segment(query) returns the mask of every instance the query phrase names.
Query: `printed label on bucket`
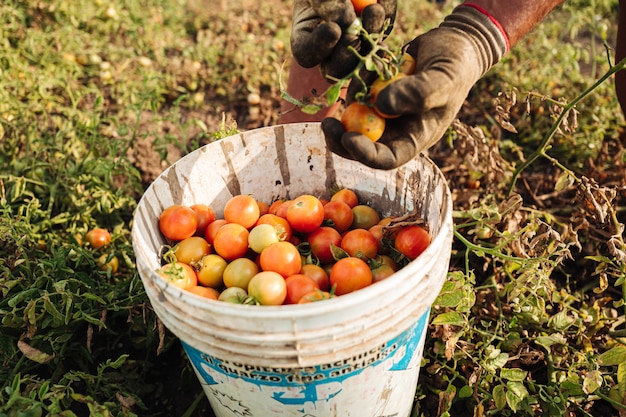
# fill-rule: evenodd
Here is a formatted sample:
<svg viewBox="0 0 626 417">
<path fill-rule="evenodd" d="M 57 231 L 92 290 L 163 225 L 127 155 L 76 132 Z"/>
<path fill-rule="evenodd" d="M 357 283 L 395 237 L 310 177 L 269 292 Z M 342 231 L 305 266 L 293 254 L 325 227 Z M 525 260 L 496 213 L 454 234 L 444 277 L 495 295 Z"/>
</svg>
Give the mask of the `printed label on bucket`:
<svg viewBox="0 0 626 417">
<path fill-rule="evenodd" d="M 417 381 L 429 311 L 428 311 L 411 327 L 391 340 L 348 359 L 304 368 L 285 368 L 247 365 L 207 355 L 182 342 L 218 417 L 235 415 L 250 416 L 288 415 L 313 417 L 318 416 L 400 417 L 407 416 L 410 411 Z"/>
</svg>

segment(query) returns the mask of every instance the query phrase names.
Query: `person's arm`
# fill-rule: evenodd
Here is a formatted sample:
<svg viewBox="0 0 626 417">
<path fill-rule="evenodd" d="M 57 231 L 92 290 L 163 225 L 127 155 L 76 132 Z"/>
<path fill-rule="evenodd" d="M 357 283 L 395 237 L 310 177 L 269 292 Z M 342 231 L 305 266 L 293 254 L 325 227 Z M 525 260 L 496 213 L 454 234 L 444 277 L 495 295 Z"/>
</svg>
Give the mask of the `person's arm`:
<svg viewBox="0 0 626 417">
<path fill-rule="evenodd" d="M 616 63 L 619 62 L 626 57 L 626 0 L 619 0 L 618 30 L 616 44 L 616 55 L 615 57 Z M 620 70 L 615 75 L 615 86 L 618 99 L 623 113 L 626 117 L 626 70 Z"/>
<path fill-rule="evenodd" d="M 545 17 L 556 7 L 565 0 L 546 0 L 542 1 L 522 0 L 475 0 L 473 1 L 465 1 L 464 4 L 472 4 L 481 8 L 496 20 L 502 27 L 506 33 L 511 47 L 516 44 Z"/>
</svg>

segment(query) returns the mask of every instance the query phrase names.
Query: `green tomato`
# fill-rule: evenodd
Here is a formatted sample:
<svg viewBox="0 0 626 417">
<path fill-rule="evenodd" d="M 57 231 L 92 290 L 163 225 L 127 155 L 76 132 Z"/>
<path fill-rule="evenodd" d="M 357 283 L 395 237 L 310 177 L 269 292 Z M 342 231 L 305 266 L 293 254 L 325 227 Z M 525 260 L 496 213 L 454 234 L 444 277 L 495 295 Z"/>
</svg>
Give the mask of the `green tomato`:
<svg viewBox="0 0 626 417">
<path fill-rule="evenodd" d="M 253 276 L 259 272 L 259 267 L 255 262 L 248 258 L 237 258 L 229 263 L 224 270 L 223 277 L 223 282 L 226 287 L 239 287 L 247 290 L 249 283 Z"/>
</svg>

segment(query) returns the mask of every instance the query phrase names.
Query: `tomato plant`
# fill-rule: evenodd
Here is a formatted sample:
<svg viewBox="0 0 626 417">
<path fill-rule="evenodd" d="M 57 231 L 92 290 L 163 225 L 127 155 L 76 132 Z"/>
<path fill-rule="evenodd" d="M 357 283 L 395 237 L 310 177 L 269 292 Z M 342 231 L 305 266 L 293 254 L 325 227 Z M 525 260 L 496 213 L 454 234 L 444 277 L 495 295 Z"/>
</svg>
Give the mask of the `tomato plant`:
<svg viewBox="0 0 626 417">
<path fill-rule="evenodd" d="M 256 200 L 249 195 L 241 194 L 231 197 L 226 203 L 224 207 L 224 219 L 229 223 L 236 223 L 241 225 L 248 229 L 255 225 L 260 215 L 260 209 Z"/>
<path fill-rule="evenodd" d="M 188 264 L 177 262 L 173 262 L 163 265 L 157 272 L 158 274 L 171 284 L 182 289 L 188 289 L 198 284 L 197 277 L 195 270 Z"/>
<path fill-rule="evenodd" d="M 198 236 L 204 237 L 206 229 L 209 224 L 215 220 L 215 216 L 214 212 L 208 205 L 199 203 L 189 206 L 196 214 L 198 220 L 195 235 Z"/>
<path fill-rule="evenodd" d="M 297 304 L 300 299 L 303 296 L 311 292 L 319 289 L 318 284 L 309 276 L 302 274 L 295 274 L 285 278 L 286 290 L 286 297 L 284 303 L 287 304 Z"/>
<path fill-rule="evenodd" d="M 346 132 L 357 132 L 367 137 L 374 142 L 381 138 L 384 132 L 386 123 L 384 118 L 379 115 L 374 111 L 373 107 L 365 103 L 355 101 L 346 107 L 341 117 L 341 122 Z"/>
<path fill-rule="evenodd" d="M 85 235 L 85 241 L 94 249 L 98 249 L 103 247 L 111 243 L 111 236 L 107 229 L 97 227 L 88 231 Z"/>
<path fill-rule="evenodd" d="M 343 232 L 347 230 L 351 227 L 353 219 L 353 213 L 351 207 L 343 201 L 340 201 L 329 201 L 324 206 L 324 223 L 334 228 L 339 232 Z"/>
<path fill-rule="evenodd" d="M 330 263 L 335 261 L 331 249 L 331 245 L 337 246 L 341 246 L 342 237 L 340 233 L 334 228 L 327 226 L 322 226 L 317 229 L 308 235 L 306 239 L 310 246 L 311 252 L 321 263 Z"/>
<path fill-rule="evenodd" d="M 281 274 L 273 271 L 262 271 L 253 276 L 248 285 L 248 295 L 257 301 L 260 305 L 281 305 L 285 300 L 287 293 L 287 289 L 285 280 Z"/>
<path fill-rule="evenodd" d="M 184 239 L 176 244 L 174 248 L 174 254 L 177 261 L 188 264 L 199 261 L 204 256 L 211 252 L 211 247 L 204 237 L 196 236 L 191 236 L 191 237 Z"/>
<path fill-rule="evenodd" d="M 379 248 L 378 239 L 367 230 L 363 229 L 352 229 L 345 233 L 341 241 L 340 246 L 347 254 L 353 257 L 369 259 L 369 258 L 373 258 L 377 255 Z"/>
<path fill-rule="evenodd" d="M 276 272 L 285 277 L 298 273 L 300 271 L 302 264 L 301 256 L 296 246 L 289 242 L 285 241 L 281 241 L 270 245 L 263 250 L 259 257 L 259 263 L 262 270 Z"/>
<path fill-rule="evenodd" d="M 159 227 L 162 234 L 168 239 L 175 241 L 181 241 L 186 238 L 193 236 L 196 232 L 198 223 L 198 218 L 196 212 L 188 206 L 177 204 L 168 207 L 163 210 L 159 218 Z"/>
<path fill-rule="evenodd" d="M 286 219 L 294 230 L 304 233 L 309 233 L 320 227 L 324 219 L 324 209 L 323 205 L 319 199 L 312 195 L 304 194 L 295 198 L 286 211 Z"/>
<path fill-rule="evenodd" d="M 231 261 L 237 258 L 242 257 L 248 252 L 248 240 L 249 232 L 247 228 L 238 223 L 226 223 L 218 229 L 213 240 L 213 247 L 216 253 L 218 254 L 228 261 Z"/>
<path fill-rule="evenodd" d="M 339 296 L 364 288 L 370 285 L 373 279 L 372 272 L 368 264 L 362 259 L 355 257 L 346 257 L 337 261 L 332 267 L 330 274 L 330 286 L 335 288 L 335 294 Z"/>
<path fill-rule="evenodd" d="M 360 204 L 352 208 L 353 216 L 353 221 L 351 227 L 352 229 L 356 229 L 360 228 L 364 229 L 368 229 L 375 225 L 379 223 L 380 217 L 377 211 L 373 208 L 364 204 Z"/>
<path fill-rule="evenodd" d="M 253 276 L 259 272 L 259 267 L 254 261 L 248 258 L 239 258 L 230 262 L 225 268 L 223 274 L 223 282 L 226 287 L 239 287 L 247 290 L 249 283 Z"/>
<path fill-rule="evenodd" d="M 394 245 L 396 250 L 411 260 L 417 258 L 430 244 L 431 240 L 429 234 L 423 227 L 416 225 L 409 225 L 411 226 L 406 226 L 399 230 L 395 238 Z"/>
<path fill-rule="evenodd" d="M 203 286 L 219 289 L 223 284 L 223 277 L 224 271 L 228 264 L 226 260 L 217 254 L 208 254 L 201 258 L 198 268 L 197 275 L 199 283 Z"/>
</svg>

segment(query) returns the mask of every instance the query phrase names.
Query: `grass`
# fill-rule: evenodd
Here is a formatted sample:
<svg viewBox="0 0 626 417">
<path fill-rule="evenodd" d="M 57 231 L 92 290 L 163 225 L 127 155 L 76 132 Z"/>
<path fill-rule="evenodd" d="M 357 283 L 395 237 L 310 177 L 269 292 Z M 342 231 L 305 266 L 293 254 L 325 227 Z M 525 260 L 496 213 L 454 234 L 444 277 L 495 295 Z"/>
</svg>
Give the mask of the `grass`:
<svg viewBox="0 0 626 417">
<path fill-rule="evenodd" d="M 148 302 L 135 268 L 130 233 L 133 211 L 146 186 L 170 163 L 198 147 L 235 131 L 276 123 L 279 110 L 279 79 L 289 67 L 290 2 L 219 1 L 209 7 L 198 0 L 7 1 L 0 4 L 0 385 L 0 416 L 210 416 L 209 406 L 177 340 L 161 325 Z M 618 416 L 626 412 L 625 248 L 623 231 L 626 190 L 623 120 L 613 93 L 611 50 L 615 35 L 617 0 L 575 1 L 563 5 L 517 46 L 474 89 L 448 136 L 429 152 L 448 179 L 455 198 L 455 241 L 448 280 L 433 309 L 413 415 L 417 416 L 454 415 L 533 416 L 537 415 Z M 397 45 L 436 25 L 457 2 L 442 6 L 415 0 L 400 3 L 397 25 L 388 43 Z M 97 251 L 81 242 L 85 233 L 96 225 L 112 231 L 112 244 Z M 118 270 L 101 270 L 100 256 L 121 261 Z M 247 104 L 251 92 L 262 97 L 258 107 Z"/>
</svg>

